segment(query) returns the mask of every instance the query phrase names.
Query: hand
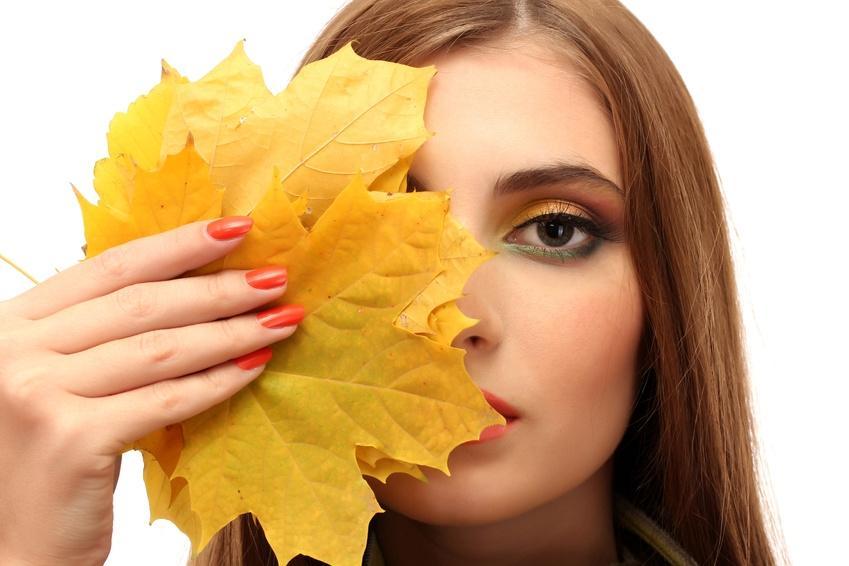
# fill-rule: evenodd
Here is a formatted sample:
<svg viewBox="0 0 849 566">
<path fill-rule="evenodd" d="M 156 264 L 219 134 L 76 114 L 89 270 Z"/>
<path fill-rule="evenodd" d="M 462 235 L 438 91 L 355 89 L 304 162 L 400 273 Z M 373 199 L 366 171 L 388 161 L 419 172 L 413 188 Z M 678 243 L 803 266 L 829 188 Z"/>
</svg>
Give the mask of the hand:
<svg viewBox="0 0 849 566">
<path fill-rule="evenodd" d="M 273 309 L 284 311 L 283 327 L 268 328 L 259 322 L 260 314 L 245 313 L 279 297 L 285 292 L 285 274 L 274 282 L 282 285 L 266 290 L 250 287 L 244 270 L 227 270 L 211 275 L 176 278 L 185 272 L 210 263 L 237 247 L 244 234 L 219 241 L 208 232 L 206 226 L 233 227 L 233 220 L 251 221 L 245 217 L 228 217 L 217 222 L 201 221 L 117 246 L 57 274 L 20 295 L 0 303 L 0 564 L 103 564 L 111 548 L 113 495 L 124 447 L 158 428 L 182 421 L 230 397 L 262 372 L 272 343 L 291 336 L 303 315 L 303 308 L 295 304 Z M 260 349 L 260 366 L 246 371 L 232 360 Z"/>
</svg>

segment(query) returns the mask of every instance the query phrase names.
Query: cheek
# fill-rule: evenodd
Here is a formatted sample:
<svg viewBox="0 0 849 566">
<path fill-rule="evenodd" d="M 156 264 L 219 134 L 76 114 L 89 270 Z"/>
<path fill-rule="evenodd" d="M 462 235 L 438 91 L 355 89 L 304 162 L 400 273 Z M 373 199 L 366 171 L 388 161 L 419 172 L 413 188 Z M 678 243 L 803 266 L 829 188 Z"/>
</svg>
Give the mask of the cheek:
<svg viewBox="0 0 849 566">
<path fill-rule="evenodd" d="M 561 273 L 557 286 L 524 295 L 521 307 L 523 332 L 514 335 L 517 351 L 525 352 L 523 374 L 527 376 L 528 394 L 537 404 L 527 424 L 538 427 L 542 443 L 551 443 L 553 458 L 569 456 L 572 465 L 593 467 L 602 463 L 618 443 L 627 425 L 635 395 L 638 346 L 643 326 L 642 301 L 635 275 L 624 258 L 619 257 L 610 269 Z"/>
<path fill-rule="evenodd" d="M 537 398 L 545 399 L 547 404 L 581 411 L 597 409 L 611 389 L 629 383 L 635 370 L 637 348 L 642 328 L 642 312 L 639 295 L 621 282 L 594 282 L 581 280 L 572 285 L 564 285 L 559 293 L 548 293 L 543 303 L 527 305 L 525 309 L 524 331 L 516 336 L 518 349 L 527 353 L 524 357 L 530 365 L 528 373 L 535 378 L 528 386 L 539 389 Z"/>
</svg>

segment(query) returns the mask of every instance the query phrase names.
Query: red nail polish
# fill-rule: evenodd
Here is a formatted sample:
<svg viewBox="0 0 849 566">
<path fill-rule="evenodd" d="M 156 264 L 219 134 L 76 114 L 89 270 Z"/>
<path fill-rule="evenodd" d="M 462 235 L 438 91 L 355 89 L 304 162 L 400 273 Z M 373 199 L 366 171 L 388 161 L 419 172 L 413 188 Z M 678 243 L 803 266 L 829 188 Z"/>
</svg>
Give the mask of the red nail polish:
<svg viewBox="0 0 849 566">
<path fill-rule="evenodd" d="M 256 316 L 257 320 L 264 326 L 271 328 L 279 328 L 296 324 L 302 321 L 305 315 L 305 311 L 304 306 L 293 304 L 276 307 L 260 312 Z"/>
<path fill-rule="evenodd" d="M 267 290 L 284 285 L 287 281 L 287 272 L 286 268 L 278 266 L 268 266 L 248 271 L 245 276 L 248 284 L 255 288 Z"/>
<path fill-rule="evenodd" d="M 234 358 L 233 360 L 238 366 L 244 370 L 248 370 L 253 369 L 267 363 L 272 358 L 272 349 L 269 347 L 264 347 L 253 352 Z"/>
<path fill-rule="evenodd" d="M 253 224 L 252 218 L 247 216 L 228 216 L 217 220 L 207 225 L 207 232 L 214 238 L 218 240 L 226 240 L 235 238 L 246 234 L 251 228 Z"/>
</svg>

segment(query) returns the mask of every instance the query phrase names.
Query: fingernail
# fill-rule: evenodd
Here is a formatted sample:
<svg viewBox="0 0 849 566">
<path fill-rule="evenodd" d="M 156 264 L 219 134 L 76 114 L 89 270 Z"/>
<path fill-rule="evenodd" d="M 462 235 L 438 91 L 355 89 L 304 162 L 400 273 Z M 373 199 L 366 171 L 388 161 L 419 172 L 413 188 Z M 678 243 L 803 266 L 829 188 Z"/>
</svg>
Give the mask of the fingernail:
<svg viewBox="0 0 849 566">
<path fill-rule="evenodd" d="M 258 289 L 270 289 L 284 285 L 287 281 L 287 272 L 286 268 L 279 266 L 269 266 L 251 270 L 246 273 L 245 277 L 249 285 Z"/>
<path fill-rule="evenodd" d="M 278 328 L 293 325 L 301 322 L 305 315 L 305 311 L 304 306 L 293 304 L 276 307 L 260 312 L 256 316 L 258 321 L 264 326 L 271 328 Z"/>
<path fill-rule="evenodd" d="M 267 363 L 272 358 L 272 349 L 269 347 L 264 347 L 257 350 L 233 359 L 233 360 L 238 366 L 244 370 L 248 370 L 253 369 Z"/>
<path fill-rule="evenodd" d="M 247 216 L 228 216 L 217 220 L 207 225 L 207 232 L 214 238 L 218 240 L 226 240 L 235 238 L 246 234 L 251 228 L 253 224 L 252 218 Z"/>
</svg>

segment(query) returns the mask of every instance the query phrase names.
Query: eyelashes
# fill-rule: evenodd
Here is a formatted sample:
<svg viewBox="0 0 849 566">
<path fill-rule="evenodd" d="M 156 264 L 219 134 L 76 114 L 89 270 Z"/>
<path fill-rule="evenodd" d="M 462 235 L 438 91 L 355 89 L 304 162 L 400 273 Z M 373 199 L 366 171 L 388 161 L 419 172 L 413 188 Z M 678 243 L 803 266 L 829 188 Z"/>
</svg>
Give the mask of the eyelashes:
<svg viewBox="0 0 849 566">
<path fill-rule="evenodd" d="M 598 249 L 605 241 L 616 242 L 624 242 L 624 237 L 616 222 L 605 222 L 596 220 L 580 206 L 564 200 L 552 199 L 534 203 L 521 211 L 512 224 L 512 229 L 503 241 L 503 247 L 531 256 L 556 259 L 563 262 L 588 256 Z M 426 192 L 427 190 L 408 174 L 406 192 Z"/>
<path fill-rule="evenodd" d="M 505 240 L 505 246 L 530 255 L 556 258 L 562 261 L 587 256 L 595 250 L 604 238 L 604 231 L 592 221 L 571 214 L 555 213 L 536 216 L 517 226 Z M 524 244 L 516 242 L 535 238 L 540 244 Z"/>
<path fill-rule="evenodd" d="M 557 259 L 562 262 L 589 256 L 605 241 L 622 241 L 621 234 L 614 223 L 597 222 L 579 206 L 563 200 L 548 200 L 531 206 L 520 213 L 511 233 L 506 236 L 503 246 L 524 254 L 540 257 Z"/>
</svg>

